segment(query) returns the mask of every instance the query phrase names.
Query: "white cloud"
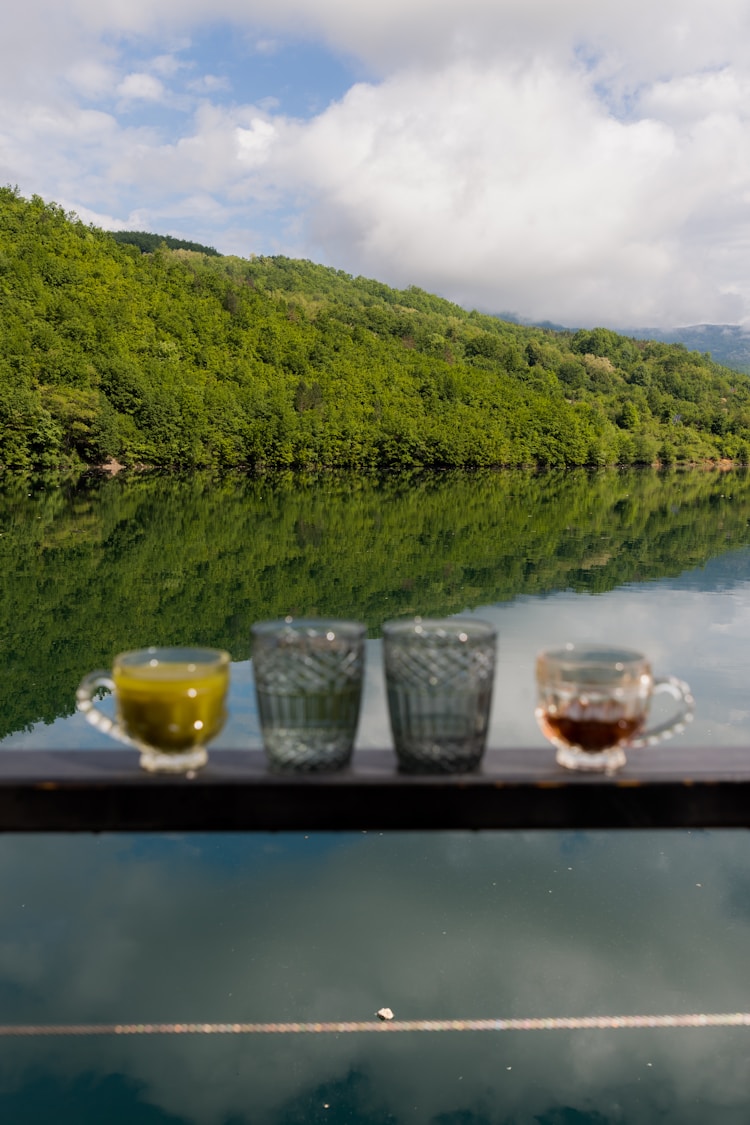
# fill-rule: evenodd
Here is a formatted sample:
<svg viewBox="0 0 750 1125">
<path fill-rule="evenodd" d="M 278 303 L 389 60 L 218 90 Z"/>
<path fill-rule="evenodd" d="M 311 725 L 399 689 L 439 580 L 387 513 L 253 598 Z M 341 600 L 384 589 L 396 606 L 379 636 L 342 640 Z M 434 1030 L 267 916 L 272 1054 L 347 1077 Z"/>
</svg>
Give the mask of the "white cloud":
<svg viewBox="0 0 750 1125">
<path fill-rule="evenodd" d="M 119 77 L 115 68 L 102 61 L 92 60 L 81 60 L 72 65 L 65 76 L 74 90 L 88 99 L 105 98 L 113 93 L 118 83 Z"/>
<path fill-rule="evenodd" d="M 216 92 L 227 91 L 231 88 L 231 84 L 228 78 L 211 74 L 205 74 L 196 79 L 190 80 L 187 84 L 188 89 L 196 93 L 205 94 L 218 93 Z"/>
<path fill-rule="evenodd" d="M 603 4 L 598 0 L 465 0 L 365 0 L 356 6 L 341 0 L 214 0 L 79 0 L 63 14 L 50 0 L 32 0 L 14 12 L 0 46 L 0 177 L 53 198 L 65 197 L 94 212 L 126 217 L 135 191 L 150 214 L 184 213 L 191 200 L 212 196 L 211 227 L 204 209 L 183 217 L 194 237 L 234 249 L 220 232 L 241 231 L 265 222 L 266 248 L 285 249 L 402 285 L 412 282 L 481 308 L 573 323 L 652 324 L 750 320 L 750 10 L 744 0 L 670 0 Z M 308 36 L 358 60 L 376 76 L 306 122 L 285 119 L 269 97 L 257 106 L 223 103 L 230 81 L 200 63 L 201 28 L 221 20 L 233 21 L 252 49 L 283 65 L 285 36 Z M 45 149 L 41 119 L 82 122 L 78 97 L 110 113 L 112 96 L 120 97 L 103 146 L 96 152 L 85 129 L 75 136 L 66 129 Z M 183 110 L 184 124 L 164 133 L 127 127 L 155 105 Z M 131 53 L 134 42 L 148 48 L 140 60 Z"/>
<path fill-rule="evenodd" d="M 496 311 L 505 310 L 572 323 L 595 320 L 624 324 L 734 319 L 743 312 L 735 292 L 750 297 L 743 254 L 732 247 L 744 218 L 725 212 L 731 185 L 750 187 L 750 168 L 736 120 L 709 118 L 684 131 L 654 117 L 618 121 L 597 99 L 585 74 L 538 63 L 506 70 L 464 61 L 438 71 L 411 70 L 374 85 L 360 85 L 310 123 L 280 125 L 272 154 L 265 160 L 276 182 L 304 187 L 308 194 L 310 244 L 338 265 L 400 284 L 415 282 L 460 301 Z M 717 245 L 706 246 L 702 236 L 709 215 Z M 717 184 L 716 167 L 723 168 L 724 182 Z"/>
<path fill-rule="evenodd" d="M 690 75 L 684 77 L 656 83 L 642 94 L 640 101 L 640 111 L 680 125 L 721 115 L 733 115 L 744 121 L 750 118 L 750 74 L 739 73 L 731 67 L 725 67 L 720 70 Z"/>
<path fill-rule="evenodd" d="M 254 167 L 266 162 L 277 134 L 274 125 L 260 117 L 254 117 L 251 122 L 249 128 L 238 127 L 236 131 L 238 150 L 238 159 L 244 164 Z"/>
<path fill-rule="evenodd" d="M 272 55 L 276 53 L 279 47 L 278 40 L 266 38 L 261 38 L 256 41 L 254 45 L 256 51 L 262 55 Z"/>
<path fill-rule="evenodd" d="M 149 68 L 155 73 L 167 77 L 172 77 L 188 65 L 171 53 L 167 53 L 156 56 L 149 61 Z"/>
<path fill-rule="evenodd" d="M 534 316 L 563 278 L 587 284 L 615 270 L 627 285 L 644 270 L 661 273 L 668 264 L 653 243 L 676 208 L 658 193 L 674 142 L 671 132 L 652 120 L 624 125 L 607 116 L 589 96 L 582 78 L 538 67 L 514 75 L 460 63 L 437 74 L 420 72 L 395 77 L 378 86 L 360 86 L 310 124 L 292 128 L 286 148 L 281 140 L 278 162 L 313 191 L 311 235 L 349 267 L 383 273 L 401 282 L 433 280 L 433 286 L 487 306 L 506 308 L 534 299 Z"/>
<path fill-rule="evenodd" d="M 133 229 L 130 223 L 125 223 L 121 220 L 109 214 L 84 207 L 65 197 L 60 197 L 57 201 L 65 210 L 74 212 L 81 221 L 107 231 L 113 231 L 123 229 Z"/>
<path fill-rule="evenodd" d="M 452 0 L 362 0 L 357 4 L 339 0 L 255 0 L 147 0 L 78 0 L 68 8 L 82 24 L 103 31 L 149 33 L 225 20 L 269 31 L 259 38 L 273 39 L 273 31 L 312 34 L 384 71 L 416 62 L 439 65 L 459 55 L 512 58 L 572 50 L 582 46 L 612 73 L 624 68 L 639 81 L 657 79 L 666 73 L 686 73 L 748 55 L 750 14 L 744 0 L 663 0 L 656 6 L 648 0 L 603 3 L 599 0 L 466 0 L 459 6 Z M 32 0 L 31 7 L 46 15 L 54 0 Z"/>
<path fill-rule="evenodd" d="M 116 92 L 122 97 L 126 99 L 153 101 L 161 101 L 165 95 L 165 88 L 162 82 L 152 75 L 143 72 L 128 74 L 119 84 Z"/>
</svg>

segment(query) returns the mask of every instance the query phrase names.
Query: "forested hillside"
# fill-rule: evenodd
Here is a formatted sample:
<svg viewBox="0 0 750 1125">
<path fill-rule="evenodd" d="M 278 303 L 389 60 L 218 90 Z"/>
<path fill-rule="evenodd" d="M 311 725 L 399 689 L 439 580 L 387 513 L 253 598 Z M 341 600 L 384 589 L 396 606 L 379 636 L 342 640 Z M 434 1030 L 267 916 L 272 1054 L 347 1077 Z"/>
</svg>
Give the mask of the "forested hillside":
<svg viewBox="0 0 750 1125">
<path fill-rule="evenodd" d="M 567 333 L 524 327 L 465 310 L 415 288 L 402 291 L 303 261 L 280 258 L 237 259 L 160 246 L 150 254 L 80 222 L 56 205 L 0 188 L 0 466 L 9 469 L 47 468 L 117 459 L 127 465 L 287 467 L 336 466 L 375 468 L 418 466 L 574 465 L 730 458 L 750 460 L 750 380 L 678 345 L 627 339 L 605 329 Z"/>
</svg>

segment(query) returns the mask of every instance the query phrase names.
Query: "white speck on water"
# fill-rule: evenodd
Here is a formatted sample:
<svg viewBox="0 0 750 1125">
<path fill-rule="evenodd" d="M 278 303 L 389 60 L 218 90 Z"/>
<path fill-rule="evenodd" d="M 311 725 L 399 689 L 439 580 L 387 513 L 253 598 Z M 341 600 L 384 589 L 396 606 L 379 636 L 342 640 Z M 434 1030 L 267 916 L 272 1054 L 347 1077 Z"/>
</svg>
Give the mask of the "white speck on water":
<svg viewBox="0 0 750 1125">
<path fill-rule="evenodd" d="M 696 887 L 701 888 L 702 886 L 702 884 L 700 883 L 696 883 Z"/>
</svg>

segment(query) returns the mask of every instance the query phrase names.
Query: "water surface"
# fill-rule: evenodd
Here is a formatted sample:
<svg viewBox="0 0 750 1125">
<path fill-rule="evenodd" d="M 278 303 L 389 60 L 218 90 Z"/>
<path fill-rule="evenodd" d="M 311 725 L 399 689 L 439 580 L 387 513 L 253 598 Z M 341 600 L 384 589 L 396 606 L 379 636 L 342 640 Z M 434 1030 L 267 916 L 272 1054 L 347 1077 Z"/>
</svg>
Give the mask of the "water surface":
<svg viewBox="0 0 750 1125">
<path fill-rule="evenodd" d="M 740 472 L 551 474 L 504 473 L 372 480 L 336 477 L 267 480 L 139 477 L 89 481 L 66 488 L 6 481 L 0 503 L 0 745 L 33 748 L 103 744 L 71 709 L 77 680 L 121 650 L 142 645 L 197 642 L 227 647 L 233 655 L 232 719 L 216 745 L 237 746 L 258 742 L 248 638 L 251 621 L 296 612 L 344 615 L 368 623 L 368 683 L 357 753 L 389 744 L 379 657 L 379 627 L 391 615 L 469 612 L 496 622 L 501 642 L 491 740 L 496 747 L 541 745 L 533 717 L 533 655 L 543 645 L 582 639 L 613 640 L 649 652 L 657 673 L 670 671 L 692 682 L 699 714 L 683 741 L 750 745 L 750 479 Z M 533 833 L 0 837 L 0 1023 L 368 1021 L 384 1005 L 406 1020 L 750 1011 L 746 969 L 750 922 L 750 843 L 746 832 Z M 0 1114 L 14 1122 L 266 1125 L 421 1122 L 436 1125 L 747 1122 L 750 1028 L 368 1035 L 108 1037 L 5 1040 L 0 1058 Z"/>
</svg>

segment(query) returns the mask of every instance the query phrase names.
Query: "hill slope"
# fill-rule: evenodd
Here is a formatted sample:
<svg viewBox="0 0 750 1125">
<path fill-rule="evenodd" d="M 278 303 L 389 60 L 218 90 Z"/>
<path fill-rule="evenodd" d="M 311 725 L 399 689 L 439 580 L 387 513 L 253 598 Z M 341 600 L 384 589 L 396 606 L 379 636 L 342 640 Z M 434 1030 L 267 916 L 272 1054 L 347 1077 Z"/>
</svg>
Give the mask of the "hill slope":
<svg viewBox="0 0 750 1125">
<path fill-rule="evenodd" d="M 567 333 L 524 327 L 467 311 L 415 288 L 401 291 L 306 262 L 271 257 L 248 261 L 162 247 L 147 255 L 34 196 L 29 202 L 7 187 L 0 197 L 0 466 L 26 469 L 117 458 L 124 463 L 193 466 L 457 466 L 525 464 L 566 465 L 750 456 L 750 380 L 678 345 L 629 339 L 603 329 Z"/>
</svg>

